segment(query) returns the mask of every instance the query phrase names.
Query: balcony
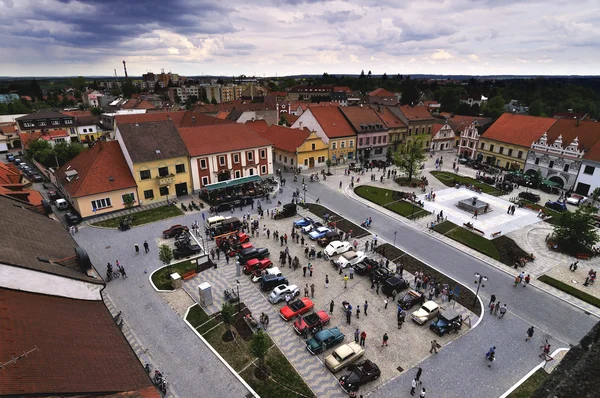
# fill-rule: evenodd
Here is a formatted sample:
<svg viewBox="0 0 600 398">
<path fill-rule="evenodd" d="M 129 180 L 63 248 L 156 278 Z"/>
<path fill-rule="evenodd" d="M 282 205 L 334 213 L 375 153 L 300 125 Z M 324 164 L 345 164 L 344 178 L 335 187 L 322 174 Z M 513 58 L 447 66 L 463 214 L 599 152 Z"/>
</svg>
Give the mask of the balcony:
<svg viewBox="0 0 600 398">
<path fill-rule="evenodd" d="M 174 183 L 175 177 L 174 175 L 170 174 L 169 175 L 163 176 L 157 176 L 159 186 L 165 186 Z"/>
</svg>

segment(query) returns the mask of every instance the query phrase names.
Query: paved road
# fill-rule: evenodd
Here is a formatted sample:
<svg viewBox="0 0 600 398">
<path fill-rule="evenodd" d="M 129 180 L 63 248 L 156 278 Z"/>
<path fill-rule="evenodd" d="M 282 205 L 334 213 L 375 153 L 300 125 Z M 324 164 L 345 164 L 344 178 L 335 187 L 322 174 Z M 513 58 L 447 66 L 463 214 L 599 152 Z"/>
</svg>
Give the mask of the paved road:
<svg viewBox="0 0 600 398">
<path fill-rule="evenodd" d="M 594 317 L 587 315 L 582 311 L 538 289 L 514 287 L 511 276 L 479 260 L 465 254 L 452 246 L 444 244 L 428 234 L 417 231 L 404 223 L 390 218 L 359 202 L 350 200 L 343 195 L 343 191 L 329 187 L 342 179 L 345 186 L 350 180 L 338 175 L 327 179 L 331 184 L 316 183 L 308 185 L 307 200 L 319 198 L 321 203 L 332 208 L 356 223 L 368 216 L 374 218 L 371 232 L 390 242 L 394 242 L 394 231 L 397 231 L 396 246 L 467 285 L 473 287 L 473 272 L 480 272 L 490 279 L 481 293 L 485 305 L 493 292 L 501 302 L 508 304 L 509 312 L 502 320 L 487 316 L 476 329 L 424 362 L 425 372 L 434 375 L 436 381 L 427 387 L 429 395 L 451 397 L 457 396 L 488 397 L 499 396 L 539 362 L 538 353 L 541 339 L 549 336 L 551 345 L 556 348 L 576 344 L 598 320 Z M 413 372 L 408 372 L 389 383 L 376 392 L 373 396 L 396 396 L 405 388 L 407 396 Z M 483 355 L 492 344 L 498 347 L 498 358 L 493 367 L 494 376 L 490 378 L 486 372 L 490 371 L 483 362 Z M 525 345 L 525 331 L 531 324 L 537 328 L 536 339 L 529 345 Z M 290 186 L 300 186 L 291 182 Z"/>
</svg>

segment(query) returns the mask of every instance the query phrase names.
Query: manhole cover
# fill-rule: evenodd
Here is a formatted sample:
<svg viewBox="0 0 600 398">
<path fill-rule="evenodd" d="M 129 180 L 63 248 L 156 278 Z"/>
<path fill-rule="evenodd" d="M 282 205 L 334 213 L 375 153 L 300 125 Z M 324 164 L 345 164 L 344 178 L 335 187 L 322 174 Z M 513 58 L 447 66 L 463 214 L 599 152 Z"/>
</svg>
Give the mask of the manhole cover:
<svg viewBox="0 0 600 398">
<path fill-rule="evenodd" d="M 105 249 L 109 249 L 112 247 L 110 246 L 106 246 Z"/>
<path fill-rule="evenodd" d="M 400 372 L 403 372 L 405 370 L 400 366 L 398 368 L 397 366 L 397 370 Z"/>
</svg>

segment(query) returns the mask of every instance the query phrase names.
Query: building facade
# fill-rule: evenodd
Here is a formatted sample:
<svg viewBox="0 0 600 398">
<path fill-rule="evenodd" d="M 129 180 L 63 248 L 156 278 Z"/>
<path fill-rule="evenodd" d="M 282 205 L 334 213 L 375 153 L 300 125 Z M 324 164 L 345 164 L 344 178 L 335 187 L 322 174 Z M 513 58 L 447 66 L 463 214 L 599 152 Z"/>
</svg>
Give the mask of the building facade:
<svg viewBox="0 0 600 398">
<path fill-rule="evenodd" d="M 18 127 L 20 132 L 25 133 L 59 130 L 64 130 L 69 128 L 75 126 L 75 117 L 62 114 L 62 113 L 54 111 L 39 111 L 16 119 Z"/>
<path fill-rule="evenodd" d="M 316 133 L 307 129 L 293 129 L 275 125 L 272 125 L 265 131 L 259 133 L 273 144 L 274 159 L 276 163 L 291 167 L 298 167 L 305 170 L 317 167 L 324 167 L 328 158 L 328 147 Z"/>
<path fill-rule="evenodd" d="M 445 151 L 454 149 L 455 139 L 455 134 L 451 127 L 448 123 L 443 124 L 434 124 L 433 127 L 431 143 L 431 151 Z"/>
<path fill-rule="evenodd" d="M 407 125 L 407 131 L 402 140 L 402 145 L 406 145 L 414 141 L 419 141 L 425 151 L 429 151 L 430 147 L 432 129 L 433 127 L 434 119 L 429 112 L 425 105 L 415 106 L 404 105 L 399 107 L 390 107 L 389 109 Z"/>
<path fill-rule="evenodd" d="M 545 132 L 537 142 L 532 143 L 531 148 L 528 154 L 524 170 L 526 172 L 531 171 L 535 172 L 540 171 L 542 178 L 558 183 L 561 188 L 570 188 L 574 187 L 582 162 L 584 151 L 579 149 L 579 143 L 577 138 L 569 144 L 563 146 L 563 140 L 561 135 L 553 142 L 549 142 L 547 134 Z"/>
<path fill-rule="evenodd" d="M 376 111 L 370 107 L 342 107 L 340 109 L 357 134 L 357 155 L 357 159 L 364 161 L 371 159 L 380 159 L 386 156 L 389 143 L 388 141 L 389 135 L 387 126 L 378 115 Z"/>
<path fill-rule="evenodd" d="M 477 151 L 479 145 L 479 140 L 480 136 L 477 127 L 477 123 L 471 123 L 470 125 L 464 128 L 460 135 L 459 143 L 457 149 L 457 154 L 463 158 L 476 160 Z M 477 158 L 478 160 L 482 159 Z"/>
</svg>

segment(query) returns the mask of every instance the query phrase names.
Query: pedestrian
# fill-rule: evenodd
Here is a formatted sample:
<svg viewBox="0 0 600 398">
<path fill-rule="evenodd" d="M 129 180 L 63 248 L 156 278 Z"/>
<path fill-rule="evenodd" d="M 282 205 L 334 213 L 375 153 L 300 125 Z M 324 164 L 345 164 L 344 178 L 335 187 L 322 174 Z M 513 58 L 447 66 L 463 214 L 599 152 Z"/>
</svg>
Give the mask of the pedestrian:
<svg viewBox="0 0 600 398">
<path fill-rule="evenodd" d="M 378 281 L 376 283 L 376 294 L 379 295 L 379 291 L 380 285 Z"/>
<path fill-rule="evenodd" d="M 354 333 L 354 339 L 356 343 L 359 343 L 360 333 L 359 329 L 357 327 Z"/>
<path fill-rule="evenodd" d="M 358 320 L 360 317 L 360 305 L 357 305 L 356 312 L 356 316 Z"/>
<path fill-rule="evenodd" d="M 309 286 L 310 285 L 306 284 L 304 290 L 304 295 L 305 293 L 304 297 L 308 297 L 309 295 Z"/>
<path fill-rule="evenodd" d="M 369 242 L 367 242 L 369 241 L 365 242 L 365 252 L 368 252 L 369 250 Z"/>
<path fill-rule="evenodd" d="M 327 289 L 329 286 L 329 279 L 327 274 L 326 276 L 325 281 L 325 285 Z"/>
<path fill-rule="evenodd" d="M 312 277 L 313 275 L 313 267 L 311 263 L 308 263 L 309 276 Z"/>
<path fill-rule="evenodd" d="M 139 254 L 139 247 L 137 243 L 133 245 L 135 246 L 134 247 L 136 254 Z"/>
<path fill-rule="evenodd" d="M 315 286 L 313 282 L 310 286 L 311 294 L 311 298 L 314 298 Z"/>
<path fill-rule="evenodd" d="M 225 253 L 225 258 L 227 266 L 229 263 L 230 257 L 229 253 Z"/>
<path fill-rule="evenodd" d="M 148 241 L 144 241 L 143 245 L 145 250 L 146 255 L 149 251 L 149 244 L 146 242 Z"/>
<path fill-rule="evenodd" d="M 411 388 L 410 395 L 414 395 L 415 394 L 415 390 L 417 386 L 417 380 L 415 379 L 413 379 L 411 383 Z"/>
<path fill-rule="evenodd" d="M 524 277 L 524 282 L 523 287 L 526 287 L 530 282 L 530 274 L 527 274 L 525 278 Z"/>
<path fill-rule="evenodd" d="M 389 337 L 388 337 L 387 333 L 384 333 L 382 340 L 382 347 L 387 346 L 388 346 L 388 341 Z"/>
<path fill-rule="evenodd" d="M 491 297 L 490 302 L 488 306 L 491 307 L 491 306 L 494 302 L 495 304 L 496 298 L 495 294 L 492 294 Z"/>
<path fill-rule="evenodd" d="M 431 347 L 429 352 L 432 353 L 437 353 L 437 345 L 438 345 L 436 340 L 435 339 L 431 341 Z"/>
<path fill-rule="evenodd" d="M 347 324 L 351 324 L 351 311 L 349 310 L 347 311 L 346 312 L 346 318 Z"/>
<path fill-rule="evenodd" d="M 266 233 L 267 237 L 267 239 L 270 239 L 270 229 L 267 229 Z"/>
<path fill-rule="evenodd" d="M 266 331 L 269 323 L 269 318 L 268 314 L 265 314 L 264 321 L 264 328 Z"/>
<path fill-rule="evenodd" d="M 343 188 L 342 187 L 342 181 L 340 181 L 339 185 L 339 189 Z"/>
<path fill-rule="evenodd" d="M 387 309 L 388 305 L 388 300 L 386 297 L 384 300 L 385 306 L 384 304 L 384 309 Z"/>
<path fill-rule="evenodd" d="M 492 315 L 494 311 L 495 304 L 493 303 L 492 302 L 489 308 L 490 308 L 490 315 Z"/>
<path fill-rule="evenodd" d="M 420 394 L 420 398 L 425 398 L 426 393 L 426 389 L 423 387 L 421 392 Z"/>
<path fill-rule="evenodd" d="M 215 259 L 215 252 L 213 248 L 211 248 L 210 253 L 211 257 L 214 262 Z"/>
<path fill-rule="evenodd" d="M 477 221 L 478 211 L 479 210 L 475 210 L 472 217 L 473 219 L 474 217 Z"/>
<path fill-rule="evenodd" d="M 220 251 L 218 247 L 217 247 L 215 251 L 216 252 L 217 260 L 218 262 L 220 259 Z"/>
<path fill-rule="evenodd" d="M 422 369 L 423 368 L 419 367 L 415 378 L 418 383 L 418 384 L 422 384 L 422 381 L 421 383 L 420 378 L 422 373 Z"/>
<path fill-rule="evenodd" d="M 123 266 L 119 266 L 119 271 L 121 274 L 123 278 L 127 278 L 127 275 Z"/>
<path fill-rule="evenodd" d="M 287 305 L 289 305 L 289 303 L 291 299 L 292 298 L 290 294 L 286 294 L 285 298 L 286 304 Z"/>
<path fill-rule="evenodd" d="M 367 335 L 365 331 L 363 330 L 360 335 L 360 344 L 363 348 L 365 346 L 365 342 Z"/>
<path fill-rule="evenodd" d="M 517 275 L 514 280 L 514 287 L 515 287 L 520 283 L 520 279 L 518 275 Z"/>
<path fill-rule="evenodd" d="M 354 271 L 354 269 L 351 265 L 349 268 L 349 278 L 352 279 L 353 279 Z"/>
<path fill-rule="evenodd" d="M 344 289 L 347 289 L 347 284 L 349 279 L 347 275 L 346 274 L 343 278 L 344 284 Z"/>
<path fill-rule="evenodd" d="M 507 310 L 507 306 L 505 303 L 500 309 L 500 316 L 499 318 L 501 319 L 506 314 Z"/>
<path fill-rule="evenodd" d="M 303 277 L 306 277 L 307 266 L 304 266 L 303 269 Z"/>
<path fill-rule="evenodd" d="M 531 326 L 527 331 L 527 337 L 525 341 L 527 342 L 533 337 L 534 333 L 534 326 Z"/>
<path fill-rule="evenodd" d="M 495 307 L 494 310 L 494 314 L 496 317 L 500 308 L 500 302 L 498 302 Z"/>
<path fill-rule="evenodd" d="M 333 300 L 331 300 L 330 305 L 330 313 L 333 314 L 334 309 L 334 305 L 335 305 Z"/>
<path fill-rule="evenodd" d="M 367 313 L 368 307 L 368 303 L 366 300 L 363 306 L 365 315 L 366 316 L 369 314 Z"/>
</svg>

